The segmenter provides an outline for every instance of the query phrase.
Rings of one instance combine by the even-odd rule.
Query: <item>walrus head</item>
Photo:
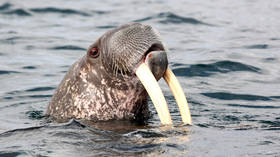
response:
[[[72,66],[55,92],[47,110],[47,114],[59,119],[76,118],[105,121],[114,119],[145,120],[149,114],[147,100],[148,94],[154,104],[160,119],[163,124],[171,124],[172,122],[165,99],[159,86],[156,81],[163,77],[166,81],[171,89],[179,106],[182,118],[184,123],[192,124],[188,105],[183,92],[176,78],[172,72],[168,67],[168,61],[166,52],[168,51],[161,40],[158,32],[150,26],[137,23],[123,25],[113,30],[107,32],[89,47],[86,55],[78,61]]]

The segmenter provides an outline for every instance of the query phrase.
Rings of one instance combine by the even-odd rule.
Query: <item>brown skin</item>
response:
[[[51,100],[47,110],[47,114],[59,120],[73,118],[97,121],[120,120],[129,120],[144,121],[149,117],[149,113],[147,99],[148,94],[134,72],[138,65],[143,62],[150,63],[154,63],[149,65],[158,80],[167,68],[167,60],[164,46],[160,40],[157,32],[149,26],[144,25],[137,23],[122,26],[106,33],[90,46],[85,56],[73,64],[56,90]],[[152,68],[156,65],[156,68]]]

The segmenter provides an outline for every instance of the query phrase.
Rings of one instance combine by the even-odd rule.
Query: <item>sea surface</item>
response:
[[[124,0],[120,1],[98,0],[83,0],[79,1],[69,0],[42,0],[38,1],[30,0],[0,0],[0,153],[0,157],[25,156],[36,156],[40,157],[51,156],[67,157],[72,156],[153,156],[224,157],[280,157],[280,151],[280,4],[278,0],[191,0],[187,1],[175,0]],[[77,60],[84,55],[89,45],[105,32],[127,23],[138,22],[150,25],[159,30],[165,43],[170,50],[169,57],[169,65],[179,80],[182,86],[190,105],[194,125],[182,125],[176,102],[164,81],[159,81],[167,101],[174,123],[173,127],[161,126],[151,101],[149,107],[154,116],[148,120],[148,125],[140,126],[125,122],[116,122],[85,124],[77,120],[61,123],[49,121],[44,115],[52,94],[70,66]]]

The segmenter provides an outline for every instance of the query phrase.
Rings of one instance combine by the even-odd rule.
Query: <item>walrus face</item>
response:
[[[152,72],[157,76],[157,80],[161,78],[167,67],[168,63],[166,53],[166,49],[163,44],[161,40],[158,32],[150,26],[137,23],[123,25],[116,29],[110,31],[106,33],[101,37],[88,49],[88,53],[90,58],[92,52],[99,51],[100,56],[98,56],[107,72],[112,74],[112,76],[117,77],[121,77],[130,79],[131,76],[135,75],[135,71],[137,66],[143,61],[147,58],[149,58],[149,61],[145,61],[150,65],[155,64],[149,68],[152,68]],[[157,58],[159,61],[160,66],[156,64]],[[149,53],[155,53],[153,55]],[[153,56],[156,55],[157,57]]]
[[[122,119],[145,119],[148,113],[147,100],[147,96],[149,95],[154,104],[160,119],[163,124],[172,124],[170,114],[165,100],[157,81],[163,77],[166,81],[171,89],[179,106],[183,121],[185,123],[191,124],[191,118],[187,102],[183,92],[176,78],[172,72],[168,67],[168,62],[166,53],[167,49],[161,40],[158,32],[150,26],[137,23],[121,25],[120,27],[106,33],[90,46],[85,57],[84,57],[73,65],[56,91],[48,108],[47,113],[56,117],[81,118],[99,120]],[[68,86],[72,86],[69,90]]]

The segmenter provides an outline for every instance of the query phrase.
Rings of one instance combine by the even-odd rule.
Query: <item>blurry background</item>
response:
[[[42,125],[44,113],[52,94],[71,64],[84,55],[87,47],[105,32],[122,24],[133,22],[139,22],[148,24],[159,30],[163,39],[170,50],[169,59],[171,68],[177,76],[183,87],[190,105],[194,126],[178,126],[166,132],[159,127],[159,120],[156,114],[150,120],[147,128],[137,128],[133,131],[126,133],[117,133],[98,130],[91,131],[76,123],[59,127],[45,127],[7,133],[0,135],[0,156],[32,155],[43,156],[90,156],[99,155],[134,156],[139,155],[152,156],[157,155],[196,156],[279,156],[280,134],[280,52],[280,3],[276,0],[240,0],[236,1],[220,0],[204,0],[188,1],[172,0],[115,1],[103,0],[99,1],[83,0],[79,1],[69,0],[58,0],[54,1],[44,0],[37,1],[29,0],[1,0],[0,5],[0,133],[14,129]],[[174,122],[179,124],[181,120],[174,100],[171,93],[164,82],[159,81],[164,91]],[[151,111],[155,112],[151,104]]]

